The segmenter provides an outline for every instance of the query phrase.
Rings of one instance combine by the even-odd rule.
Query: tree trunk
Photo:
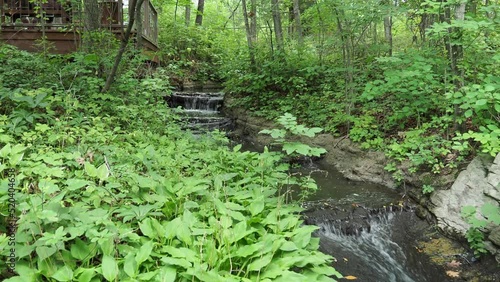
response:
[[[84,24],[85,22],[84,30],[87,31],[95,31],[99,29],[100,25],[100,12],[98,2],[97,0],[84,0]]]
[[[177,17],[177,12],[178,8],[179,0],[176,0],[174,12],[174,24],[175,24],[177,20],[176,21]]]
[[[185,25],[187,28],[190,24],[191,7],[190,5],[186,5],[185,8]]]
[[[284,52],[283,38],[283,34],[281,22],[281,16],[279,4],[278,0],[271,0],[272,8],[272,12],[274,28],[274,32],[275,34],[277,47],[280,52]]]
[[[143,38],[142,39],[143,33],[143,6],[141,3],[141,6],[136,7],[136,16],[135,20],[136,24],[135,26],[136,32],[136,46],[135,46],[138,50],[142,48],[142,44]]]
[[[197,15],[196,14],[195,24],[199,26],[203,25],[202,24],[204,8],[204,1],[206,0],[198,0]]]
[[[115,61],[112,69],[106,81],[105,85],[101,91],[102,93],[107,92],[110,88],[113,82],[117,72],[120,63],[129,41],[132,30],[134,24],[136,12],[137,7],[141,7],[144,0],[131,0],[129,3],[129,22],[123,38],[121,42],[119,50],[115,58]]]
[[[297,39],[299,43],[299,45],[302,45],[303,43],[303,38],[301,22],[300,13],[300,9],[299,0],[293,0],[293,11],[295,26],[295,32],[297,36]]]
[[[256,0],[251,0],[250,3],[251,7],[250,8],[250,29],[252,40],[254,43],[257,41],[257,7]]]
[[[393,45],[392,26],[392,18],[391,14],[392,10],[392,0],[386,1],[387,5],[388,13],[384,18],[384,29],[385,39],[388,45],[389,45],[388,56],[392,56],[393,50]]]
[[[251,70],[254,71],[256,70],[255,55],[253,46],[254,44],[252,36],[252,30],[251,30],[248,17],[246,0],[241,0],[245,26],[247,41],[249,51],[250,63]]]
[[[351,29],[345,17],[343,10],[339,11],[336,7],[334,10],[337,20],[337,27],[340,34],[341,39],[342,43],[342,54],[345,71],[344,73],[345,89],[345,97],[346,101],[345,114],[349,117],[346,121],[347,134],[350,129],[350,122],[351,110],[353,106],[354,102],[354,85],[353,76],[354,78],[353,69],[353,42]],[[344,28],[344,24],[348,28],[346,29]]]
[[[93,49],[97,47],[97,43],[92,33],[100,29],[100,12],[97,0],[84,0],[84,35],[82,38],[82,43],[83,50],[86,50],[88,52],[92,52]]]
[[[450,29],[450,39],[448,44],[450,49],[449,53],[450,59],[450,67],[453,75],[454,89],[455,92],[461,91],[464,85],[464,74],[463,70],[458,66],[463,58],[463,48],[461,43],[462,39],[462,28],[458,27],[454,27]],[[458,22],[463,22],[467,3],[463,2],[455,7],[455,20]],[[458,105],[454,105],[454,116],[455,114],[454,123],[454,129],[462,131],[464,130],[463,125],[457,122],[457,118],[461,116],[461,111]]]

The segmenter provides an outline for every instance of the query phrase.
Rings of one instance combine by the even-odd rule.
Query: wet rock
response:
[[[430,199],[432,207],[429,210],[436,216],[439,227],[448,233],[463,236],[470,226],[466,220],[462,218],[461,211],[463,207],[468,206],[480,207],[486,203],[497,205],[499,203],[484,194],[494,188],[488,182],[489,167],[491,166],[491,159],[483,157],[476,157],[469,165],[466,170],[461,172],[452,186],[449,190],[441,190],[434,192]]]
[[[500,226],[497,226],[497,227],[493,229],[488,237],[489,242],[490,241],[497,246],[500,247]]]

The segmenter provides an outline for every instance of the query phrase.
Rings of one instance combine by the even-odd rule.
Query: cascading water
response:
[[[446,281],[446,278],[441,275],[435,275],[433,270],[427,266],[425,269],[415,269],[415,265],[409,265],[409,260],[404,250],[394,235],[394,219],[399,214],[391,213],[386,214],[370,220],[370,232],[361,232],[358,236],[346,235],[333,225],[328,223],[319,224],[320,230],[316,231],[322,243],[322,250],[335,256],[337,260],[336,268],[346,275],[353,275],[357,277],[359,281],[403,282]],[[428,272],[428,277],[424,274]]]
[[[367,183],[348,181],[334,167],[323,162],[316,162],[308,169],[312,171],[325,171],[329,173],[310,173],[317,183],[320,190],[314,197],[314,201],[305,203],[305,223],[321,227],[315,234],[320,238],[320,248],[322,252],[330,254],[338,260],[333,266],[341,273],[357,277],[356,281],[377,282],[440,282],[451,281],[442,269],[431,263],[428,257],[417,250],[417,241],[428,225],[417,217],[413,211],[412,205],[400,201],[401,197],[396,191],[377,185]],[[308,174],[305,169],[302,174]]]
[[[231,120],[223,116],[220,111],[222,107],[224,96],[224,94],[220,92],[174,92],[171,96],[167,97],[167,101],[170,107],[176,108],[179,107],[182,109],[184,120],[186,123],[186,129],[190,129],[196,132],[208,131],[218,129],[225,129],[229,128],[231,124]]]

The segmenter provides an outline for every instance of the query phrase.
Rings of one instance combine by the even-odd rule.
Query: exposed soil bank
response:
[[[458,234],[455,230],[439,229],[449,236],[454,236],[455,240],[450,240],[436,231],[437,224],[436,215],[432,213],[435,207],[429,197],[422,195],[421,190],[423,184],[432,185],[441,197],[447,193],[454,193],[451,188],[460,173],[458,169],[450,171],[446,174],[438,176],[430,172],[421,172],[414,174],[410,174],[405,166],[400,167],[404,173],[404,180],[398,185],[393,179],[391,174],[383,169],[389,162],[382,152],[368,151],[362,149],[346,137],[336,138],[329,134],[321,134],[313,138],[304,138],[298,139],[304,143],[325,148],[328,152],[324,158],[326,162],[338,169],[346,178],[356,181],[361,181],[375,183],[391,188],[401,189],[401,193],[412,198],[421,205],[417,208],[417,214],[421,217],[425,218],[434,225],[425,229],[419,229],[421,239],[415,242],[417,248],[428,255],[433,262],[447,270],[447,276],[456,281],[500,281],[500,268],[493,256],[485,256],[478,261],[473,259],[465,241],[459,238],[464,234]],[[232,103],[231,97],[226,97],[224,111],[227,116],[234,119],[235,125],[234,135],[249,139],[258,144],[271,144],[272,138],[257,133],[263,129],[277,128],[277,123],[261,118],[251,116],[250,112],[239,108],[231,107]],[[457,209],[449,211],[456,214]],[[467,198],[467,195],[461,195],[462,198]],[[446,217],[445,213],[440,215]]]

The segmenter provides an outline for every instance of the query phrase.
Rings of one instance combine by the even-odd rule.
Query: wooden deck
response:
[[[0,0],[0,41],[16,46],[20,49],[33,52],[38,51],[37,43],[44,36],[55,47],[51,51],[58,54],[66,54],[78,50],[81,45],[82,17],[82,7],[72,7],[62,4],[56,0],[50,0],[39,8],[27,0]],[[101,28],[109,31],[119,39],[123,38],[126,25],[123,21],[123,10],[121,0],[108,0],[100,2],[101,18]],[[150,55],[158,50],[158,37],[157,12],[149,0],[145,0],[143,5],[142,36],[142,43],[144,51]],[[134,28],[134,38],[138,32]]]

